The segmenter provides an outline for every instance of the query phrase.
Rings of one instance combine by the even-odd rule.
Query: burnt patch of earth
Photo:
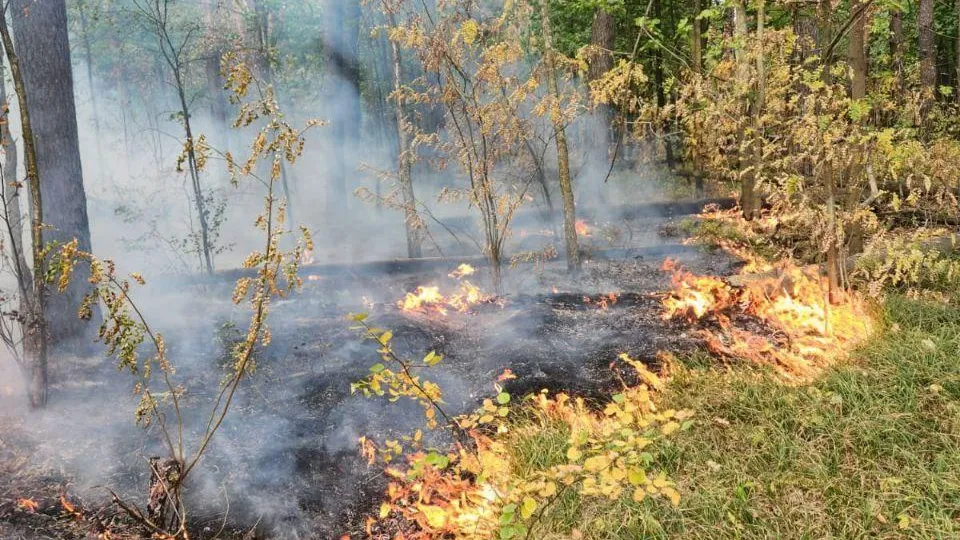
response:
[[[416,403],[364,397],[351,393],[351,383],[363,378],[380,359],[375,344],[363,340],[347,319],[348,312],[369,311],[371,324],[394,331],[393,345],[400,356],[416,361],[432,350],[444,356],[441,363],[420,373],[443,388],[445,407],[451,414],[469,412],[494,393],[493,382],[508,368],[518,377],[503,383],[514,396],[545,390],[575,394],[602,405],[630,374],[610,367],[621,352],[655,367],[658,351],[687,352],[698,346],[698,338],[681,324],[662,320],[658,292],[666,289],[670,279],[658,269],[663,261],[624,254],[620,259],[587,261],[581,275],[569,276],[559,263],[508,271],[501,302],[480,304],[466,313],[432,314],[402,312],[395,303],[418,285],[456,286],[443,272],[385,275],[347,273],[308,280],[302,293],[274,303],[270,321],[272,345],[258,352],[256,372],[246,381],[231,413],[188,488],[196,524],[195,539],[240,537],[247,533],[264,538],[338,538],[344,534],[362,534],[364,518],[379,506],[387,482],[379,468],[368,466],[357,450],[361,435],[381,441],[407,435],[424,426],[423,410]],[[133,425],[130,376],[117,373],[110,360],[100,357],[56,362],[52,407],[30,419],[23,439],[10,443],[19,448],[31,447],[26,465],[37,471],[55,471],[60,477],[42,482],[56,486],[66,483],[92,507],[110,502],[95,485],[108,485],[130,501],[142,503],[148,479],[143,457],[162,452],[155,428],[145,432]],[[146,300],[148,315],[164,333],[186,391],[188,441],[195,440],[218,389],[229,341],[223,334],[224,322],[243,330],[249,314],[229,303],[229,284],[160,294]],[[732,262],[720,254],[686,253],[679,255],[688,269],[704,273],[729,274]],[[442,447],[450,442],[442,431],[427,432],[427,444]],[[486,282],[482,268],[470,281],[482,287]],[[0,522],[22,523],[0,512]],[[43,534],[21,534],[25,538],[44,538]]]

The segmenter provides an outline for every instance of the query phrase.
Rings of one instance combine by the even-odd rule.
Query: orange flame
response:
[[[448,296],[441,293],[438,286],[419,286],[414,293],[407,293],[405,297],[398,302],[398,307],[405,312],[436,313],[446,316],[450,310],[463,313],[468,311],[472,307],[478,304],[490,301],[493,297],[484,293],[477,287],[467,281],[463,281],[455,293]]]
[[[32,513],[36,512],[39,508],[39,504],[32,499],[28,498],[21,498],[17,500],[17,507],[22,510]]]
[[[578,236],[583,237],[591,237],[591,228],[584,219],[578,219],[575,223],[575,229]]]
[[[719,278],[708,276],[697,276],[676,267],[675,263],[669,261],[663,268],[672,272],[673,290],[663,302],[665,319],[683,318],[690,322],[709,318],[719,323],[720,330],[702,329],[701,333],[709,349],[717,354],[773,365],[788,377],[809,377],[815,375],[832,362],[843,357],[873,331],[873,325],[864,300],[851,294],[841,304],[828,306],[825,300],[824,285],[820,277],[807,275],[798,267],[788,264],[780,266],[778,277],[755,280],[741,289],[735,289]],[[728,317],[736,310],[758,317],[779,335],[771,336],[735,326]]]

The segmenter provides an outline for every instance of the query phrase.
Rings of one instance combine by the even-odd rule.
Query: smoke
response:
[[[375,346],[362,342],[343,317],[347,312],[364,310],[363,297],[376,301],[376,324],[395,330],[398,353],[415,360],[434,348],[446,358],[423,376],[442,387],[448,413],[466,413],[494,391],[492,382],[508,367],[518,374],[517,390],[538,390],[542,386],[593,391],[616,352],[610,343],[651,356],[659,341],[636,326],[641,314],[620,312],[586,316],[551,309],[535,299],[554,290],[587,294],[613,292],[629,282],[641,290],[657,280],[645,265],[630,261],[588,268],[583,276],[563,274],[560,263],[542,263],[506,273],[507,306],[443,320],[419,320],[397,315],[393,302],[418,285],[439,282],[450,269],[410,274],[350,271],[308,282],[306,292],[272,305],[273,343],[258,356],[256,372],[245,382],[229,416],[187,487],[191,508],[202,526],[260,527],[284,538],[333,538],[359,519],[357,513],[379,501],[384,481],[376,469],[368,468],[357,453],[358,438],[393,439],[426,427],[421,406],[406,400],[369,399],[351,393],[350,383],[362,378],[379,359]],[[184,385],[184,430],[194,449],[216,397],[226,361],[225,324],[244,330],[250,313],[230,303],[230,284],[195,286],[158,278],[171,273],[195,273],[200,266],[189,237],[198,230],[186,174],[175,169],[183,138],[172,88],[160,82],[139,87],[97,68],[93,90],[83,75],[75,77],[84,171],[94,252],[117,262],[122,270],[143,272],[149,285],[133,294],[154,330],[164,333],[177,369],[176,380]],[[286,172],[293,225],[303,224],[315,232],[317,262],[351,263],[405,257],[406,251],[402,212],[352,197],[358,187],[385,194],[392,189],[388,181],[378,186],[378,170],[392,170],[397,162],[392,120],[356,91],[349,68],[357,53],[343,36],[325,42],[325,54],[346,65],[314,91],[302,82],[277,76],[276,88],[291,124],[318,117],[332,124],[309,131],[303,158]],[[141,504],[149,478],[146,458],[166,454],[158,425],[144,430],[133,423],[132,379],[99,350],[93,354],[59,355],[53,361],[51,403],[44,411],[25,411],[22,378],[11,360],[0,355],[0,412],[28,416],[31,436],[40,443],[34,460],[60,468],[76,481],[73,488],[91,500],[105,501],[104,485]],[[659,187],[645,167],[618,171],[607,182],[606,150],[598,155],[590,145],[608,128],[586,114],[569,126],[578,206],[598,229],[587,243],[598,250],[612,245],[600,235],[599,226],[623,222],[618,205],[660,199]],[[440,203],[435,198],[444,187],[465,185],[466,179],[454,165],[438,171],[423,158],[413,172],[419,201],[444,225],[430,219],[425,255],[480,255],[476,210],[464,203]],[[213,158],[200,178],[215,207],[222,204],[217,268],[236,269],[249,251],[264,247],[252,219],[263,208],[263,188],[255,181],[231,187],[222,161]],[[543,219],[544,197],[534,186],[529,204],[517,217],[507,253],[562,245],[552,222]],[[252,129],[233,130],[228,138],[216,135],[222,127],[198,93],[192,118],[198,131],[242,160],[255,137]],[[560,209],[555,152],[546,119],[530,118],[543,137],[546,175],[556,208]],[[634,247],[660,243],[653,222],[640,220],[617,243]],[[387,72],[360,65],[364,89],[377,83],[389,90]],[[443,432],[430,432],[426,444],[442,448],[450,439]],[[531,174],[524,171],[500,171],[518,176]],[[344,112],[359,110],[359,119]]]

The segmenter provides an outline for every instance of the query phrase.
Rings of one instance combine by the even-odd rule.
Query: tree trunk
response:
[[[553,48],[549,6],[547,2],[541,2],[541,11],[543,28],[544,48],[544,56],[547,73],[548,90],[555,99],[555,109],[550,112],[553,124],[558,161],[559,182],[563,204],[563,219],[567,265],[569,271],[575,272],[580,269],[580,262],[578,240],[576,229],[576,213],[569,162],[569,154],[564,124],[559,105],[560,98],[557,81],[557,68]]]
[[[904,55],[903,46],[903,36],[904,32],[902,11],[895,6],[890,8],[890,31],[889,44],[891,63],[891,70],[898,81],[898,85],[902,86],[903,66]]]
[[[32,263],[33,267],[31,288],[22,300],[28,307],[23,323],[24,355],[29,365],[28,395],[31,406],[35,408],[44,407],[47,399],[47,349],[49,337],[49,327],[46,315],[47,301],[44,277],[45,266],[43,233],[44,229],[40,168],[37,156],[36,141],[30,107],[28,101],[24,74],[5,17],[0,17],[0,33],[17,95],[20,112],[25,161],[26,178],[30,197]]]
[[[695,73],[700,74],[702,71],[702,59],[703,55],[702,50],[702,21],[697,18],[702,11],[701,0],[694,0],[693,7],[692,29],[691,36],[691,50],[692,68]]]
[[[32,123],[33,149],[36,155],[36,178],[42,179],[42,185],[31,186],[42,190],[45,207],[37,218],[47,228],[47,241],[66,243],[76,238],[80,250],[91,251],[91,239],[82,173],[67,24],[65,0],[14,0],[10,3],[13,36],[21,69],[26,101]],[[51,343],[58,344],[81,336],[85,323],[78,318],[78,309],[89,288],[87,271],[78,269],[65,293],[50,296],[45,310],[48,322]],[[43,249],[43,238],[36,229],[32,239],[41,242],[39,249]],[[35,270],[43,267],[43,260],[35,260]]]
[[[735,53],[737,68],[736,83],[739,87],[742,97],[748,108],[752,108],[749,96],[751,84],[751,78],[748,49],[747,20],[746,3],[742,0],[738,0],[733,3],[734,12],[734,36],[736,44]],[[741,205],[743,218],[750,221],[755,217],[756,207],[755,182],[756,169],[749,164],[753,159],[745,156],[753,153],[749,151],[754,146],[747,141],[746,129],[744,125],[748,120],[743,118],[739,132],[741,172],[745,164],[751,169],[741,173]]]
[[[327,193],[327,218],[336,222],[343,217],[347,206],[347,178],[356,173],[356,161],[354,156],[359,148],[359,141],[361,118],[360,89],[360,72],[358,54],[359,33],[361,13],[359,0],[328,0],[325,12],[324,53],[327,64],[326,71],[327,98],[329,107],[330,135],[332,151]]]
[[[868,69],[868,61],[865,44],[866,40],[866,11],[864,10],[854,21],[850,28],[849,47],[849,57],[852,70],[851,91],[851,97],[856,100],[866,97],[866,84]],[[851,13],[853,14],[862,9],[862,0],[851,4]]]
[[[591,44],[595,49],[589,63],[588,70],[588,77],[591,82],[599,79],[614,67],[613,50],[615,46],[615,37],[616,21],[610,13],[602,8],[598,8],[594,16],[591,33]],[[610,129],[613,123],[613,110],[609,104],[601,104],[596,107],[595,116],[598,125],[597,134],[597,140],[593,142],[594,152],[599,161],[606,161],[611,139]]]
[[[663,58],[663,54],[659,46],[654,48],[653,55],[654,84],[655,88],[657,108],[658,114],[662,112],[666,105],[666,99],[664,83]],[[673,168],[674,159],[672,145],[669,136],[665,136],[663,140],[666,162],[667,160],[668,167]],[[661,7],[661,0],[652,0],[654,13],[656,17],[662,24]]]
[[[396,121],[398,148],[398,176],[403,197],[408,254],[409,258],[418,258],[422,256],[421,240],[412,175],[412,159],[403,94],[403,84],[402,61],[399,45],[395,41],[390,40],[393,75],[394,97],[396,101]],[[385,3],[384,5],[388,13],[390,27],[396,27],[395,15]]]
[[[934,0],[919,0],[918,19],[917,19],[919,39],[918,46],[918,53],[920,60],[920,73],[922,89],[924,93],[925,107],[925,112],[927,112],[935,99],[937,78],[936,65],[936,53],[934,19]]]
[[[960,0],[955,0],[955,8],[957,19],[957,24],[956,28],[957,36],[955,42],[956,79],[956,83],[954,97],[957,103],[960,104]]]

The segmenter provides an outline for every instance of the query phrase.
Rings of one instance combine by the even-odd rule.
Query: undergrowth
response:
[[[694,428],[660,442],[654,458],[676,482],[681,495],[678,507],[651,497],[635,503],[628,495],[613,501],[581,497],[571,490],[545,513],[537,529],[536,538],[632,539],[637,538],[954,538],[960,536],[960,359],[960,308],[895,296],[886,299],[881,315],[885,327],[847,362],[807,386],[786,386],[771,374],[740,368],[720,372],[693,361],[678,369],[662,397],[662,407],[697,411]],[[518,475],[564,462],[565,427],[520,415],[510,443]]]

